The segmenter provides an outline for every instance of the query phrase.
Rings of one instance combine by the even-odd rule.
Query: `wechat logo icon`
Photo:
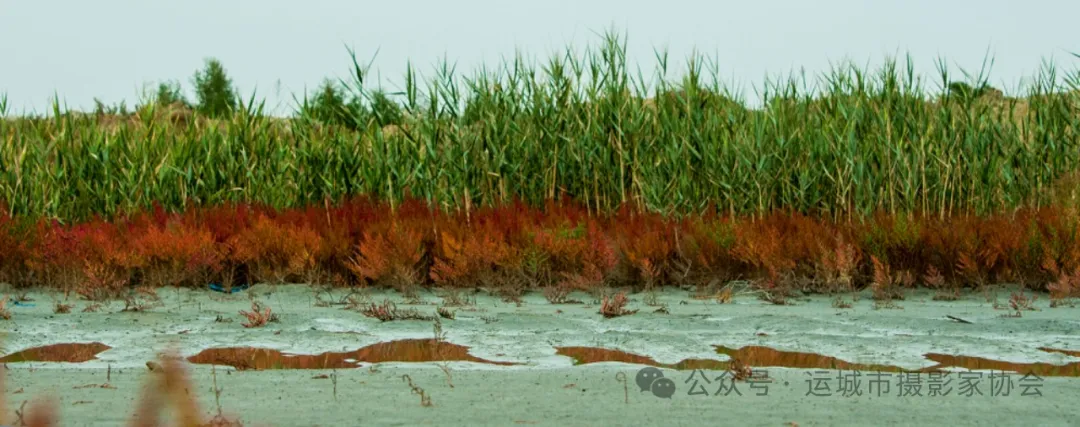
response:
[[[641,392],[649,391],[658,398],[671,398],[675,393],[675,382],[668,378],[665,378],[663,372],[659,369],[655,367],[647,367],[638,371],[636,378],[636,382]]]

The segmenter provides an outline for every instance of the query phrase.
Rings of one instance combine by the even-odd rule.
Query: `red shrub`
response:
[[[322,279],[327,280],[336,285],[344,285],[348,283],[349,270],[345,267],[354,253],[353,238],[345,226],[335,226],[324,230],[320,234],[321,244],[315,257],[317,273],[326,275]]]
[[[1065,215],[1059,210],[1044,209],[1036,214],[1029,235],[1029,261],[1037,256],[1038,262],[1028,265],[1045,267],[1029,273],[1045,282],[1053,282],[1059,279],[1059,274],[1067,274],[1080,268],[1080,228],[1077,223],[1078,218],[1072,218]],[[1052,269],[1044,268],[1053,265]]]
[[[837,231],[834,235],[834,242],[830,245],[822,244],[822,254],[819,265],[819,274],[827,291],[851,290],[854,284],[854,277],[862,258],[862,254],[859,248],[844,233]]]
[[[62,226],[45,222],[39,223],[39,232],[42,237],[36,252],[29,262],[31,270],[37,274],[47,283],[54,284],[69,293],[75,292],[88,299],[95,300],[116,297],[130,280],[132,270],[138,263],[127,244],[123,231],[113,224],[99,220],[71,226]]]
[[[354,280],[406,290],[429,281],[439,286],[517,286],[522,283],[564,296],[568,290],[592,290],[611,285],[713,284],[735,277],[757,280],[775,297],[792,285],[807,290],[840,290],[874,283],[876,258],[879,282],[887,269],[891,286],[921,282],[941,289],[1013,280],[1054,291],[1058,299],[1075,292],[1080,262],[1080,216],[1074,209],[1040,208],[990,216],[882,215],[841,223],[790,213],[778,213],[750,219],[726,218],[708,214],[681,219],[624,210],[613,216],[593,216],[582,206],[551,201],[541,210],[519,202],[449,214],[436,212],[423,200],[409,199],[394,206],[358,198],[277,212],[260,205],[232,204],[168,214],[159,207],[109,222],[96,219],[69,226],[41,221],[34,228],[0,213],[0,280],[56,286],[96,299],[117,293],[141,272],[148,285],[191,285],[246,269],[259,280],[276,282],[330,279],[336,284]]]
[[[353,257],[345,266],[361,280],[393,287],[403,292],[411,293],[413,287],[421,283],[425,276],[421,261],[427,252],[430,230],[415,222],[393,221],[375,225],[364,232]]]
[[[241,204],[227,204],[219,206],[195,210],[191,213],[189,223],[193,223],[207,227],[214,237],[215,241],[219,243],[225,243],[244,230],[250,227],[256,216],[256,209],[250,206]]]
[[[779,228],[763,220],[753,220],[740,223],[735,227],[735,239],[731,252],[736,259],[753,267],[760,272],[764,272],[771,276],[774,276],[789,272],[795,268],[795,261],[785,257],[783,246],[786,242]]]
[[[33,228],[26,227],[16,219],[9,216],[4,208],[0,204],[0,249],[0,271],[0,282],[6,282],[20,285],[31,284],[32,278],[25,273],[34,251],[33,242],[37,239]]]
[[[709,217],[693,218],[687,221],[685,236],[680,236],[680,247],[683,253],[682,257],[687,263],[687,271],[693,281],[700,285],[716,281],[722,282],[737,274],[741,268],[740,263],[732,254],[731,250],[735,241],[735,222],[727,218]]]
[[[223,255],[208,228],[177,223],[159,226],[151,226],[144,229],[133,240],[132,245],[137,263],[144,273],[143,279],[146,284],[153,287],[168,286],[201,286],[211,275],[221,270]]]
[[[647,288],[657,285],[662,286],[686,282],[686,261],[683,257],[678,246],[680,233],[686,235],[677,224],[666,221],[656,215],[628,215],[624,213],[613,221],[614,231],[619,247],[625,257],[632,275],[631,280],[643,284]]]
[[[982,262],[982,266],[998,280],[1011,280],[1016,268],[1023,266],[1019,263],[1026,261],[1024,251],[1028,241],[1030,220],[1024,215],[1018,215],[1012,218],[1005,216],[992,217],[980,220],[978,225],[980,248],[977,256]]]
[[[609,298],[607,295],[603,296],[599,313],[603,315],[606,318],[611,318],[635,314],[639,310],[630,310],[625,308],[627,304],[628,300],[624,292],[621,292]]]
[[[538,266],[528,268],[534,271],[538,283],[568,287],[572,289],[588,289],[603,285],[618,263],[615,245],[600,229],[596,221],[586,220],[570,228],[563,226],[552,230],[542,228],[534,230],[530,253]]]
[[[932,217],[914,217],[891,215],[876,213],[870,219],[853,222],[848,225],[857,239],[864,255],[875,257],[899,269],[917,269],[925,256],[928,247],[925,241],[926,235],[933,235],[936,225]],[[872,264],[864,261],[862,271],[868,278],[872,273]]]
[[[454,218],[439,221],[439,232],[433,249],[433,261],[430,276],[436,286],[472,286],[479,284],[490,287],[502,285],[499,281],[507,281],[507,275],[520,273],[520,248],[512,246],[509,240],[518,230],[506,228],[496,218],[479,216],[473,226],[463,225]]]
[[[280,224],[263,215],[258,215],[250,227],[241,231],[229,239],[228,246],[232,262],[249,266],[254,280],[263,282],[282,283],[301,280],[305,274],[315,267],[317,255],[321,249],[321,241],[317,233],[308,228]]]

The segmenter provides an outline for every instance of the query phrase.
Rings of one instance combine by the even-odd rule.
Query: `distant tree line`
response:
[[[402,106],[396,102],[384,91],[376,90],[368,94],[368,103],[363,102],[362,95],[352,91],[345,83],[326,78],[310,96],[305,92],[303,99],[298,101],[297,113],[300,118],[322,123],[356,129],[369,125],[383,126],[403,124],[404,116]],[[191,79],[195,97],[194,102],[189,101],[184,95],[180,81],[164,81],[159,83],[145,104],[136,109],[152,104],[195,111],[201,115],[215,118],[229,115],[243,102],[236,87],[219,59],[206,58],[202,69],[196,71]],[[1000,91],[984,83],[974,86],[964,82],[954,81],[947,86],[947,93],[963,100],[974,100]],[[111,107],[95,97],[95,113],[129,115],[127,107],[123,102]],[[465,121],[470,122],[478,119],[473,105],[467,105],[463,113]],[[709,101],[717,101],[706,96]],[[725,98],[717,95],[712,98]]]
[[[304,98],[298,101],[298,117],[322,123],[343,126],[354,130],[370,124],[381,126],[402,124],[404,116],[401,106],[385,92],[377,90],[369,94],[369,103],[364,103],[360,95],[349,90],[345,83],[326,78],[312,94],[305,93]],[[243,101],[236,86],[219,59],[207,58],[202,69],[196,71],[190,80],[194,90],[194,103],[185,97],[181,83],[177,81],[160,81],[143,104],[135,108],[136,110],[153,105],[191,110],[201,115],[214,118],[226,116],[234,112]],[[131,113],[124,102],[114,105],[108,105],[95,97],[95,114],[127,115]]]

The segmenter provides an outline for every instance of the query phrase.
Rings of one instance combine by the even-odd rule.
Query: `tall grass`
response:
[[[681,79],[670,79],[666,54],[659,54],[655,85],[627,65],[625,40],[610,34],[596,47],[577,55],[571,48],[538,66],[519,56],[495,70],[483,69],[465,78],[446,62],[424,81],[410,65],[396,103],[389,102],[391,95],[373,88],[353,55],[354,74],[347,90],[364,101],[349,109],[352,126],[329,126],[309,113],[285,120],[265,116],[253,97],[228,117],[212,120],[196,115],[186,120],[166,120],[159,107],[149,106],[128,117],[78,114],[53,105],[52,117],[0,120],[0,200],[13,215],[44,216],[70,221],[150,207],[154,201],[171,210],[232,201],[260,203],[279,208],[318,204],[359,193],[394,203],[412,194],[445,208],[499,204],[516,198],[536,205],[553,198],[570,198],[600,212],[627,206],[669,214],[715,210],[730,214],[760,214],[780,210],[841,218],[877,212],[988,213],[1060,202],[1059,183],[1077,169],[1080,119],[1080,73],[1061,78],[1053,65],[1042,66],[1024,98],[962,96],[954,90],[934,90],[915,74],[912,62],[891,59],[875,71],[840,65],[819,78],[815,89],[801,75],[764,83],[760,91],[762,107],[751,109],[722,84],[714,62],[692,56]],[[953,78],[941,67],[939,88],[948,89]]]

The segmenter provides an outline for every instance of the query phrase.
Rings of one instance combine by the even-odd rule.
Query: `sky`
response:
[[[1065,71],[1076,70],[1080,61],[1069,53],[1080,52],[1080,2],[1063,0],[786,0],[730,1],[552,0],[536,1],[484,0],[435,1],[259,0],[65,0],[0,0],[0,94],[7,94],[9,113],[47,112],[54,94],[69,108],[92,109],[93,101],[137,103],[141,88],[162,80],[178,80],[191,97],[191,76],[210,57],[219,58],[245,98],[254,91],[274,111],[288,113],[295,106],[292,95],[315,89],[325,77],[347,77],[352,64],[345,46],[353,48],[363,63],[374,58],[372,70],[388,90],[400,88],[408,60],[427,75],[445,58],[467,76],[483,65],[497,66],[517,52],[541,62],[571,46],[580,49],[601,42],[600,33],[612,29],[627,37],[628,62],[649,74],[656,64],[654,49],[668,50],[673,69],[683,71],[682,60],[695,51],[715,59],[720,79],[752,100],[766,78],[804,70],[812,76],[829,71],[830,65],[847,59],[871,70],[888,57],[913,57],[916,71],[933,87],[938,86],[937,59],[944,59],[959,79],[959,67],[978,73],[986,59],[993,59],[989,83],[1011,92],[1049,60]]]

